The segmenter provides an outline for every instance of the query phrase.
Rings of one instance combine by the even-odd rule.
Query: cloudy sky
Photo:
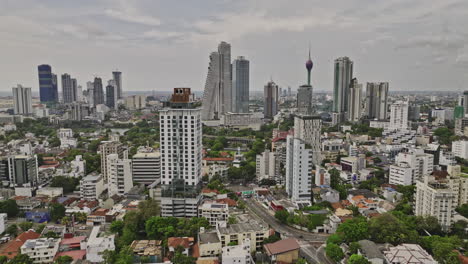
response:
[[[68,73],[77,78],[81,86],[98,75],[105,80],[110,79],[112,70],[118,69],[123,72],[124,89],[137,91],[166,90],[181,86],[202,90],[205,82],[209,54],[223,40],[232,43],[232,57],[244,55],[251,61],[251,90],[261,90],[265,82],[272,78],[280,85],[296,87],[306,81],[304,64],[310,43],[314,66],[312,78],[315,89],[331,91],[333,83],[333,59],[348,55],[354,62],[354,74],[360,82],[375,81],[390,81],[390,90],[459,90],[468,88],[468,0],[350,0],[346,1],[300,0],[76,0],[0,0],[0,91],[9,91],[17,82],[38,91],[37,64],[49,63],[57,74]]]

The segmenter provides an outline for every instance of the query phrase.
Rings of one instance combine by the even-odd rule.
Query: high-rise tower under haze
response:
[[[76,79],[71,78],[70,74],[64,73],[66,74],[62,74],[61,78],[62,84],[62,89],[63,103],[71,103],[77,101],[77,83]]]
[[[232,88],[231,65],[231,45],[223,41],[218,46],[218,52],[212,52],[210,56],[210,61],[205,86],[203,99],[202,120],[215,120],[219,119],[221,115],[227,112],[231,112],[232,104]]]
[[[333,102],[333,111],[338,118],[337,123],[338,123],[344,120],[348,107],[349,87],[353,78],[353,62],[347,57],[340,57],[335,60],[334,65],[334,79]]]
[[[367,118],[371,119],[375,119],[382,120],[387,119],[387,111],[389,83],[387,82],[374,82],[370,83],[367,83],[366,92],[366,114]]]
[[[353,78],[350,85],[349,92],[349,100],[347,114],[348,121],[352,122],[356,122],[360,120],[361,116],[362,93],[362,84],[358,83],[358,82],[357,78]]]
[[[38,66],[39,91],[40,95],[40,101],[43,102],[58,102],[57,78],[57,76],[56,75],[52,73],[52,69],[50,65],[43,64]]]
[[[116,97],[117,99],[121,99],[123,98],[122,83],[122,72],[118,71],[113,71],[112,73],[113,77],[114,85],[115,83],[116,93]]]
[[[95,106],[99,104],[104,104],[105,100],[104,99],[104,95],[103,88],[102,79],[98,77],[97,76],[94,80],[93,84],[94,88],[94,96],[93,94],[94,106]]]
[[[264,118],[269,119],[273,119],[276,114],[278,113],[278,85],[272,81],[269,81],[264,87]]]
[[[249,111],[249,61],[242,56],[240,56],[232,62],[232,103],[231,112],[240,113],[248,113]]]

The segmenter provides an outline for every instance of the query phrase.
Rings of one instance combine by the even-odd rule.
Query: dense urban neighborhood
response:
[[[31,88],[20,85],[13,87],[11,96],[0,97],[0,263],[19,264],[46,263],[66,264],[91,263],[257,264],[268,263],[336,263],[363,264],[468,263],[468,92],[393,92],[389,82],[367,82],[365,86],[353,75],[353,61],[346,56],[334,60],[333,91],[329,93],[313,91],[313,49],[306,60],[303,85],[297,88],[281,87],[272,80],[266,82],[263,92],[255,92],[249,86],[250,61],[242,55],[231,60],[231,44],[222,41],[211,55],[203,95],[185,87],[159,92],[133,93],[124,89],[122,72],[113,70],[107,83],[99,76],[82,86],[69,74],[65,73],[58,77],[47,64],[37,66],[39,98]]]

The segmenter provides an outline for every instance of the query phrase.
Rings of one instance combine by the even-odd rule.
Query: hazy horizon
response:
[[[401,0],[375,1],[367,0],[340,2],[306,1],[249,1],[209,0],[205,1],[87,0],[76,2],[53,0],[35,1],[0,1],[0,28],[2,57],[0,91],[9,92],[14,85],[21,84],[38,92],[37,68],[38,64],[50,64],[57,75],[69,72],[84,89],[87,82],[98,76],[107,81],[115,69],[122,71],[124,91],[165,91],[177,87],[190,87],[196,91],[202,91],[205,82],[210,52],[215,51],[220,41],[226,41],[232,44],[232,59],[242,55],[251,61],[251,91],[261,91],[265,83],[271,78],[282,87],[290,86],[294,89],[306,81],[305,63],[310,42],[313,63],[312,80],[314,90],[331,92],[333,84],[333,62],[336,57],[349,56],[354,62],[354,74],[361,83],[376,81],[390,82],[390,91],[434,91],[449,90],[460,91],[468,88],[468,31],[466,27],[468,2],[460,0],[407,1]]]

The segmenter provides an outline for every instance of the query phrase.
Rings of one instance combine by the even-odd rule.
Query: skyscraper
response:
[[[225,42],[221,42],[218,46],[218,52],[212,52],[210,56],[210,61],[205,85],[203,101],[202,118],[204,120],[218,120],[222,114],[231,111],[232,101],[232,89],[231,66],[231,45]]]
[[[52,69],[50,65],[44,65],[46,64],[42,65],[39,65],[38,68],[39,89],[40,95],[40,101],[43,102],[57,102],[58,100],[57,81],[56,75],[52,73]]]
[[[362,93],[362,84],[359,84],[357,78],[353,78],[350,85],[349,92],[349,100],[347,113],[348,121],[353,122],[357,122],[360,120],[361,116]]]
[[[197,216],[197,207],[200,200],[199,190],[201,177],[202,159],[202,136],[201,109],[194,106],[193,99],[190,88],[174,88],[174,92],[170,100],[160,112],[161,176],[162,191],[161,206],[162,216],[190,217]]]
[[[249,61],[242,56],[240,56],[232,62],[232,103],[231,112],[240,113],[249,113]]]
[[[33,113],[32,105],[32,101],[31,88],[27,88],[22,86],[23,85],[18,84],[17,87],[12,87],[13,96],[14,110],[14,114],[23,115],[28,115]]]
[[[276,84],[273,81],[269,81],[264,87],[264,118],[269,119],[273,119],[273,118],[278,112],[278,85]]]
[[[104,104],[104,94],[103,90],[102,79],[98,77],[95,77],[93,84],[94,88],[93,101],[94,99],[94,106],[98,105],[99,104]]]
[[[115,108],[116,104],[116,88],[113,84],[113,80],[112,79],[106,87],[106,106],[108,106],[110,108]]]
[[[115,81],[116,90],[116,94],[117,100],[123,98],[122,83],[122,72],[118,71],[113,71],[115,72],[112,72],[114,83]]]
[[[372,119],[376,119],[383,120],[387,118],[388,91],[389,87],[389,82],[381,82],[379,83],[367,83],[366,94],[366,112],[367,118]]]
[[[353,77],[353,62],[347,57],[340,57],[335,60],[334,67],[334,83],[333,106],[333,112],[340,114],[342,119],[344,117],[345,113],[348,109],[348,104],[349,88],[351,81]]]
[[[71,103],[77,101],[77,83],[76,79],[70,78],[72,77],[68,74],[66,73],[61,76],[62,82],[62,87],[63,103]]]

